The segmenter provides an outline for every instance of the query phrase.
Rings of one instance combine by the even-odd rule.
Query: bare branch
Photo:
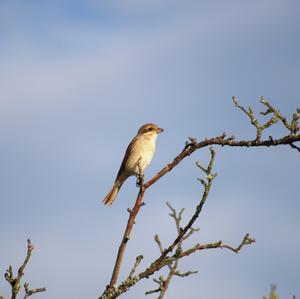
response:
[[[163,253],[165,249],[163,248],[162,244],[158,235],[156,234],[154,237],[154,239],[158,246],[161,254],[162,253]],[[172,269],[171,265],[168,265],[168,266],[170,270]]]
[[[266,147],[282,145],[289,145],[294,143],[300,141],[300,134],[296,134],[292,135],[287,135],[281,138],[277,139],[272,137],[261,141],[255,139],[253,140],[245,140],[225,139],[220,136],[214,137],[209,139],[205,139],[202,141],[195,143],[189,143],[187,147],[179,154],[175,157],[171,163],[170,163],[157,173],[154,177],[144,184],[145,189],[149,188],[152,185],[162,177],[172,170],[175,167],[184,159],[191,155],[195,151],[200,149],[211,145],[215,145],[235,147]]]
[[[195,151],[208,146],[215,145],[235,147],[266,147],[282,145],[289,145],[294,148],[298,148],[294,143],[300,141],[300,137],[298,123],[300,116],[300,109],[298,108],[290,124],[282,114],[272,106],[269,102],[262,98],[260,102],[267,107],[267,111],[261,114],[265,115],[274,114],[269,120],[261,126],[251,108],[246,109],[240,105],[234,96],[233,101],[236,106],[249,117],[251,124],[255,126],[256,130],[256,138],[252,140],[236,140],[234,136],[226,138],[226,132],[219,136],[211,138],[206,138],[199,142],[190,136],[183,149],[175,158],[148,181],[143,184],[143,176],[134,207],[130,211],[128,222],[119,248],[118,253],[110,283],[106,290],[100,298],[115,298],[120,292],[122,293],[137,282],[133,280],[138,276],[133,277],[130,282],[126,281],[126,284],[121,283],[119,287],[115,287],[116,284],[128,240],[129,240],[135,219],[143,203],[143,198],[145,191],[163,176],[165,175]],[[216,176],[216,174],[207,174],[206,180],[199,179],[205,188],[205,192],[200,204],[196,207],[196,212],[188,224],[181,232],[178,237],[161,255],[150,267],[140,274],[144,277],[147,277],[155,272],[154,269],[159,268],[162,262],[166,257],[189,231],[191,226],[199,215],[204,204],[210,188],[211,182]],[[262,140],[262,134],[263,130],[270,127],[278,121],[279,119],[286,128],[290,131],[288,135],[276,139],[271,136],[267,139]],[[109,294],[112,297],[104,297]]]
[[[133,226],[135,223],[135,219],[138,213],[143,201],[143,196],[146,189],[144,185],[141,185],[139,191],[134,207],[130,210],[130,214],[124,234],[120,245],[119,248],[116,261],[111,279],[110,283],[107,289],[111,288],[116,284],[120,269],[125,251],[127,243],[130,238],[131,233]]]
[[[250,118],[251,122],[251,124],[255,126],[256,127],[257,133],[256,140],[259,141],[261,140],[262,130],[262,128],[254,114],[254,113],[250,106],[247,111],[243,106],[241,106],[238,102],[238,101],[236,97],[232,97],[232,99],[236,107],[237,107],[242,111]]]
[[[183,208],[179,211],[178,216],[176,210],[172,207],[170,203],[166,202],[166,204],[171,211],[172,212],[168,215],[174,219],[178,234],[179,232],[180,234],[181,226],[180,228],[180,223],[182,219],[182,215],[184,211],[184,208]]]
[[[240,244],[239,245],[238,247],[234,248],[228,245],[224,244],[222,244],[222,248],[226,248],[231,250],[235,252],[236,253],[238,253],[245,245],[249,245],[255,242],[255,239],[249,237],[249,234],[247,233]]]
[[[286,119],[287,118],[283,117],[279,110],[275,109],[269,102],[262,97],[261,98],[260,102],[266,106],[268,108],[264,115],[266,115],[268,113],[273,113],[284,125],[288,130],[291,130],[291,126],[290,125]]]
[[[37,293],[44,292],[46,291],[46,288],[45,287],[41,288],[39,288],[29,289],[29,284],[27,283],[24,284],[25,294],[24,299],[26,299],[30,296]]]
[[[9,265],[9,267],[4,275],[4,276],[7,281],[11,286],[11,299],[16,299],[21,287],[20,283],[22,278],[24,275],[24,271],[31,257],[34,247],[29,238],[27,241],[27,253],[24,261],[18,270],[18,274],[15,278],[13,275],[13,270],[11,265]],[[35,293],[39,292],[43,292],[47,290],[44,288],[35,289],[29,290],[29,284],[25,282],[24,286],[25,290],[25,295],[24,299]]]
[[[182,273],[178,270],[178,266],[179,258],[172,263],[168,264],[169,272],[167,278],[160,276],[158,280],[154,278],[154,281],[160,286],[157,288],[152,290],[146,291],[145,295],[156,293],[160,292],[158,299],[162,299],[164,296],[170,284],[171,280],[174,276],[185,277],[197,273],[197,271],[189,271]],[[182,230],[181,225],[182,215],[184,211],[183,207],[177,214],[176,209],[172,207],[172,205],[167,201],[166,204],[170,210],[169,216],[174,220],[178,234],[180,234]],[[183,236],[176,246],[176,253],[182,252],[182,242],[192,235],[194,232],[199,230],[191,227],[189,232]],[[158,235],[155,235],[154,239],[158,246],[162,255],[165,250],[162,245],[162,244]]]
[[[235,248],[229,245],[225,244],[221,241],[216,242],[212,243],[204,244],[197,244],[193,247],[185,251],[180,254],[179,258],[190,255],[192,253],[196,251],[199,251],[207,249],[224,248],[232,251],[236,253],[238,253],[244,246],[249,245],[255,242],[255,239],[249,237],[249,233],[248,235],[247,233],[239,245]],[[173,256],[170,259],[178,258],[179,257]]]
[[[188,232],[196,220],[198,218],[203,206],[205,203],[209,193],[213,178],[216,176],[212,173],[208,173],[206,179],[207,181],[205,185],[203,194],[200,203],[197,205],[196,210],[194,214],[191,218],[187,225],[182,229],[180,231],[177,237],[173,242],[168,248],[164,250],[160,257],[154,262],[153,262],[149,268],[144,271],[143,276],[147,277],[157,271],[157,269],[162,262],[164,260],[168,253],[170,253],[175,247],[182,239],[184,235]],[[211,149],[211,157],[209,165],[213,165],[213,164],[215,157],[215,153],[213,149]],[[211,167],[210,170],[212,170]]]
[[[18,293],[19,293],[20,287],[20,283],[21,279],[24,274],[24,270],[26,266],[30,259],[32,252],[34,248],[29,238],[27,241],[27,253],[25,259],[23,263],[19,268],[17,277],[13,278],[13,273],[12,266],[10,265],[4,276],[11,286],[12,292],[12,297],[10,298],[14,299],[16,298]]]
[[[188,230],[186,226],[183,230],[180,223],[182,219],[182,215],[185,209],[181,209],[178,214],[175,209],[167,201],[167,205],[171,212],[169,216],[173,218],[176,226],[178,235],[176,239],[176,252],[173,256],[178,256],[178,258],[171,262],[164,265],[168,266],[170,271],[166,279],[164,279],[161,275],[158,281],[159,285],[159,288],[152,291],[146,292],[146,294],[150,294],[154,292],[160,292],[158,299],[162,299],[164,296],[170,284],[172,278],[176,275],[176,276],[185,277],[198,272],[194,271],[190,271],[183,273],[177,270],[178,266],[179,257],[182,252],[182,242],[192,235],[196,231],[199,229],[194,229],[190,223]],[[210,150],[211,158],[207,167],[199,167],[206,175],[206,181],[203,180],[204,184],[205,192],[209,192],[209,187],[211,183],[213,178],[215,178],[215,174],[212,174],[212,170],[213,164],[215,157],[215,152],[211,146]],[[156,234],[155,239],[160,249],[161,257],[165,255],[165,259],[169,259],[166,256],[166,248],[164,251],[159,238]],[[195,165],[200,165],[200,162]]]

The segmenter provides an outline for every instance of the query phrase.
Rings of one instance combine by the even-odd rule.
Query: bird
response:
[[[138,178],[137,184],[141,182],[140,178],[143,178],[145,169],[150,163],[152,159],[155,152],[157,135],[165,130],[152,123],[148,123],[141,126],[136,135],[132,140],[128,146],[124,157],[117,175],[113,186],[109,192],[103,200],[104,205],[111,205],[114,201],[121,187],[127,178],[134,175]]]

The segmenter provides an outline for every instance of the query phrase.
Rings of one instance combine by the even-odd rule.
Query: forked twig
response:
[[[6,280],[11,286],[11,299],[16,299],[21,287],[21,280],[24,275],[24,271],[31,257],[34,247],[30,240],[29,238],[27,241],[27,253],[24,261],[18,270],[18,274],[14,278],[13,271],[11,264],[4,275],[4,276]],[[46,288],[29,289],[29,285],[30,284],[26,283],[24,284],[25,294],[24,299],[25,299],[34,294],[37,293],[46,291]]]

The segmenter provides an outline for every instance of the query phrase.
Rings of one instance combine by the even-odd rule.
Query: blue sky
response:
[[[133,204],[137,192],[134,179],[129,179],[122,189],[115,204],[110,209],[102,206],[101,201],[111,187],[127,145],[141,124],[153,121],[166,130],[159,136],[156,155],[146,174],[149,179],[179,153],[188,137],[203,138],[218,135],[224,131],[241,139],[252,138],[255,132],[244,115],[233,106],[230,98],[234,95],[246,106],[250,105],[257,111],[263,109],[258,100],[262,95],[289,117],[299,105],[300,79],[299,6],[298,1],[145,1],[127,0],[126,1],[0,1],[0,133],[0,179],[1,221],[0,272],[4,272],[10,262],[16,267],[24,257],[27,237],[31,238],[36,247],[25,278],[33,287],[46,286],[49,290],[39,298],[97,298],[109,280],[117,249],[128,215],[126,209]],[[219,174],[199,222],[200,231],[189,244],[221,240],[236,245],[247,231],[258,240],[256,244],[244,249],[238,256],[224,250],[199,253],[182,261],[182,269],[199,269],[199,274],[186,279],[174,279],[166,298],[260,298],[268,292],[271,283],[277,284],[280,298],[291,298],[293,294],[300,296],[299,277],[300,253],[299,228],[299,153],[285,146],[271,149],[245,149],[217,148],[216,169]],[[186,218],[190,215],[202,191],[196,179],[200,174],[194,163],[208,161],[208,150],[200,150],[157,183],[145,196],[146,206],[139,214],[120,277],[125,278],[136,256],[142,253],[145,257],[141,270],[159,253],[152,237],[158,232],[165,245],[175,237],[175,227],[167,215],[166,200],[177,208],[186,207]],[[141,298],[146,290],[153,287],[152,281],[147,279],[123,298]],[[278,123],[266,135],[280,136],[286,133]],[[0,283],[0,290],[8,296],[8,289],[4,278]]]

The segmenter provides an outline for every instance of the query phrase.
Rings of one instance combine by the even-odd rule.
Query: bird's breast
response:
[[[128,169],[136,173],[140,172],[139,171],[137,164],[139,160],[139,166],[143,172],[147,166],[148,166],[152,159],[155,152],[156,140],[156,138],[149,138],[139,137],[141,138],[137,138],[134,145],[127,164]]]

